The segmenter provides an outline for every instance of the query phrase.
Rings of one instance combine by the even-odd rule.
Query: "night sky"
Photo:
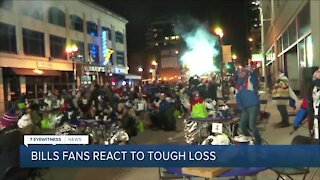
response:
[[[166,15],[172,16],[179,15],[187,15],[199,20],[201,22],[207,23],[212,26],[218,25],[222,27],[224,32],[223,43],[226,44],[231,44],[234,52],[242,59],[247,59],[249,52],[247,44],[247,13],[245,0],[148,0],[150,1],[144,0],[95,0],[95,2],[120,15],[126,18],[129,22],[127,25],[127,30],[128,52],[131,53],[142,49],[145,47],[146,31],[148,24],[160,17]]]

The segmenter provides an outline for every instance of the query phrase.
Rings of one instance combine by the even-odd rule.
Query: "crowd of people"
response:
[[[121,85],[116,86],[108,83],[104,85],[99,85],[95,83],[75,89],[71,91],[62,90],[61,93],[57,90],[47,92],[43,98],[32,101],[28,100],[24,94],[21,95],[17,104],[4,114],[0,120],[0,148],[12,148],[17,146],[22,142],[22,134],[40,134],[43,127],[43,122],[51,112],[56,112],[61,116],[61,120],[55,126],[60,126],[65,123],[77,124],[79,119],[88,119],[103,120],[112,118],[118,121],[130,137],[136,136],[138,132],[137,125],[140,120],[139,114],[143,112],[147,112],[151,124],[150,128],[159,130],[172,131],[176,131],[176,120],[186,115],[190,115],[192,108],[195,104],[202,103],[207,99],[216,100],[226,100],[226,93],[228,98],[234,98],[238,106],[240,114],[240,121],[239,123],[241,131],[245,136],[253,136],[255,140],[255,144],[261,144],[262,142],[260,134],[256,126],[260,113],[259,81],[257,71],[249,65],[238,70],[232,78],[228,78],[226,83],[218,76],[210,78],[201,78],[197,76],[191,77],[188,82],[167,83],[167,82],[139,84],[135,86]],[[289,126],[289,121],[287,107],[290,103],[290,99],[294,100],[294,106],[297,110],[306,109],[310,112],[313,110],[312,105],[312,97],[314,99],[316,93],[320,94],[319,87],[320,71],[316,71],[314,79],[314,89],[307,92],[301,105],[299,100],[290,87],[288,78],[283,70],[279,69],[280,75],[272,89],[271,93],[273,102],[277,107],[281,116],[281,121],[275,126],[281,128]],[[224,82],[228,86],[229,93],[223,92]],[[5,137],[8,132],[17,132],[11,133],[11,137]],[[309,115],[311,119],[314,115]],[[21,141],[15,141],[19,138]]]

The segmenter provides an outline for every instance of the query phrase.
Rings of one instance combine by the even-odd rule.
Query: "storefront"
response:
[[[6,109],[11,106],[14,102],[18,101],[19,98],[22,93],[25,93],[28,99],[33,99],[42,98],[47,92],[52,91],[50,92],[56,91],[61,92],[64,90],[68,91],[68,90],[72,89],[74,83],[72,80],[72,72],[64,71],[47,70],[33,69],[11,68],[4,68],[3,74],[4,90],[4,95],[6,104],[5,105]]]
[[[104,84],[102,83],[106,82],[106,68],[102,66],[98,66],[90,65],[79,64],[77,68],[79,72],[80,80],[80,84],[83,85],[88,85],[94,83],[92,82],[96,82],[99,84]]]

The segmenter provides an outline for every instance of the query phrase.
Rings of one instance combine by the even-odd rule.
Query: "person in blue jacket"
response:
[[[253,134],[255,140],[255,144],[261,144],[261,137],[256,125],[260,111],[260,103],[258,91],[258,82],[259,84],[258,76],[257,72],[250,66],[238,70],[238,74],[236,87],[237,89],[236,100],[241,110],[240,123],[240,127],[242,131],[243,135],[247,136],[251,135],[249,133],[249,128]]]

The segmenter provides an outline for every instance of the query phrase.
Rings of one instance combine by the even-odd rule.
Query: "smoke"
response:
[[[208,27],[198,21],[194,19],[189,17],[185,18],[179,18],[176,25],[174,30],[175,34],[179,35],[183,39],[186,44],[187,48],[183,55],[181,56],[180,61],[183,66],[188,69],[188,75],[192,76],[195,75],[202,75],[207,74],[214,71],[218,71],[218,68],[214,64],[214,60],[219,54],[219,49],[214,48],[220,43],[215,36],[211,34]]]

